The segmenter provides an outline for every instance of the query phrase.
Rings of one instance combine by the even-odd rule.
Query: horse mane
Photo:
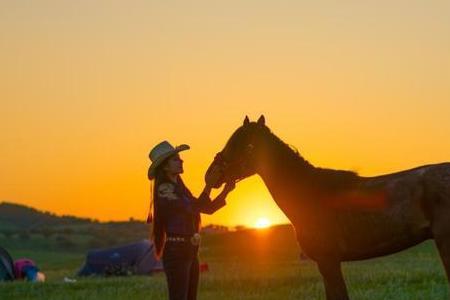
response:
[[[276,157],[282,160],[281,166],[286,169],[286,173],[290,176],[301,177],[303,180],[307,180],[309,185],[319,188],[319,186],[321,190],[336,191],[353,186],[358,182],[360,178],[356,172],[345,170],[338,170],[326,168],[316,167],[302,157],[298,150],[294,147],[286,143],[277,136],[266,126],[263,135],[267,142],[268,141],[267,145],[272,149],[271,153],[276,153]]]

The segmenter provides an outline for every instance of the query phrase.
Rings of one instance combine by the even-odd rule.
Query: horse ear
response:
[[[261,115],[257,122],[257,124],[261,126],[265,126],[265,119],[264,115]]]
[[[250,122],[249,118],[248,117],[247,115],[244,120],[243,126],[244,125],[245,126],[249,124]]]

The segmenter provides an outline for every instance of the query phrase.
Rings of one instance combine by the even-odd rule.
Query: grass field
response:
[[[200,255],[201,261],[209,263],[210,271],[201,274],[201,283],[199,289],[199,299],[207,300],[256,299],[278,300],[297,299],[325,299],[321,279],[313,261],[298,259],[299,253],[293,236],[287,226],[281,230],[249,231],[212,235],[204,238]],[[33,284],[22,282],[6,283],[0,284],[0,299],[166,299],[166,289],[163,273],[152,276],[78,279],[76,283],[66,283],[62,280],[65,276],[72,277],[84,261],[84,252],[53,252],[42,250],[14,249],[10,252],[15,257],[32,257],[46,274],[48,281],[42,284]],[[433,242],[429,241],[418,246],[394,255],[365,261],[345,263],[343,267],[351,299],[449,299],[448,284]]]

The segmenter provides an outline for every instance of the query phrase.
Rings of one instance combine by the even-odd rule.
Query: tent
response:
[[[92,250],[88,252],[85,264],[79,271],[77,276],[102,275],[149,275],[154,272],[163,271],[163,267],[161,261],[157,260],[154,255],[154,245],[148,240],[143,240],[139,242],[112,248]]]
[[[14,280],[15,276],[14,275],[14,266],[13,261],[10,255],[4,248],[0,247],[0,281],[10,281]]]

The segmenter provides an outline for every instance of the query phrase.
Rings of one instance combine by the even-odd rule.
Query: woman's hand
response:
[[[233,189],[234,191],[235,185],[235,181],[229,181],[231,182],[227,182],[224,187],[223,192],[228,193],[232,191]]]
[[[212,188],[214,188],[217,183],[221,181],[222,175],[223,177],[222,169],[216,166],[214,167],[209,169],[206,173],[204,178],[206,186]],[[216,186],[217,189],[220,186]]]

